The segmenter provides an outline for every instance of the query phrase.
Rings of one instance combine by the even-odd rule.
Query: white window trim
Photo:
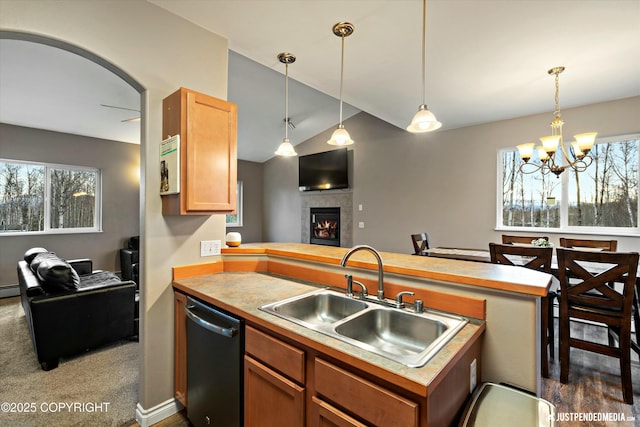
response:
[[[0,158],[0,162],[41,166],[45,168],[44,175],[44,230],[40,231],[26,231],[6,232],[0,233],[0,237],[5,236],[21,236],[67,234],[96,233],[102,232],[102,170],[99,168],[30,161]],[[50,228],[50,205],[49,207],[51,189],[50,180],[50,169],[64,169],[74,171],[87,171],[96,173],[96,186],[95,195],[96,203],[94,211],[94,227],[76,228]]]
[[[625,236],[640,236],[640,194],[638,198],[638,218],[636,227],[617,227],[569,226],[567,222],[568,220],[568,203],[567,205],[569,187],[568,185],[569,173],[563,173],[559,176],[562,181],[561,187],[560,224],[560,228],[509,226],[503,225],[502,193],[503,189],[502,177],[503,173],[503,167],[502,156],[504,152],[508,152],[517,151],[517,147],[506,147],[497,150],[496,199],[496,222],[495,231],[540,232],[555,234],[598,235]],[[596,144],[614,142],[629,139],[640,139],[640,133],[627,134],[605,137],[596,139]],[[640,168],[640,147],[638,153],[638,163]],[[640,182],[638,191],[640,192]]]
[[[243,227],[243,181],[237,181],[236,190],[236,214],[237,222],[226,222],[226,227]]]

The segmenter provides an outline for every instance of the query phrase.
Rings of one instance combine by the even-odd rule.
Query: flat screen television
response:
[[[299,191],[305,191],[320,190],[341,189],[349,187],[348,178],[348,155],[347,148],[340,148],[334,150],[307,155],[299,156]]]

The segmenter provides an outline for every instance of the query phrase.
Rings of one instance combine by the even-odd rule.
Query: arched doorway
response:
[[[100,247],[106,258],[111,257],[113,266],[118,267],[116,255],[125,237],[130,237],[131,231],[115,238],[109,243],[103,243],[101,239],[107,239],[110,235],[117,234],[116,227],[111,221],[108,227],[104,228],[102,233],[89,235],[78,234],[74,235],[3,237],[3,259],[0,264],[6,262],[10,264],[10,268],[15,277],[15,260],[20,257],[12,252],[14,247],[17,252],[24,252],[22,246],[24,241],[29,241],[29,245],[36,246],[41,242],[46,242],[42,245],[46,247],[56,238],[64,240],[57,248],[53,248],[61,257],[72,258],[86,257],[93,258],[83,247]],[[96,55],[86,50],[65,42],[32,34],[7,31],[0,31],[0,43],[7,41],[16,41],[22,43],[37,45],[39,49],[46,47],[51,49],[64,51],[67,55],[76,56],[102,69],[104,73],[111,74],[125,86],[132,90],[137,96],[137,109],[140,110],[141,98],[144,88],[133,78],[116,66]],[[137,156],[137,175],[136,212],[124,220],[135,223],[136,234],[139,234],[140,226],[140,145],[125,144],[136,148]],[[129,408],[138,400],[138,376],[139,364],[136,349],[135,354],[136,359],[129,360],[130,364],[128,376],[135,377],[135,384],[128,387],[129,392],[126,396]],[[73,383],[81,384],[86,380],[87,390],[94,388],[91,384],[100,384],[90,377],[96,372],[90,368],[82,372],[78,371],[78,375],[87,374],[85,379],[77,377],[67,383],[63,381],[55,384],[55,390],[65,393],[65,387]],[[68,160],[63,164],[74,165],[84,165],[77,163],[77,158],[88,158],[99,151],[91,143],[105,139],[110,139],[99,135],[91,139],[87,144],[86,151],[90,153],[86,156],[76,152],[68,153]],[[53,129],[48,126],[34,126],[35,134],[41,133],[49,135],[53,132],[74,136],[75,141],[82,137],[75,138],[74,130]],[[20,140],[6,138],[3,142],[2,157],[12,158],[15,149],[8,150],[8,145],[19,145]],[[64,97],[49,101],[39,100],[44,104],[51,104],[58,108],[62,102],[74,100],[73,93],[68,93],[68,98]],[[114,270],[108,266],[97,264],[94,260],[94,268]],[[16,127],[27,127],[27,123],[9,124]],[[73,74],[72,78],[82,81],[81,76]],[[139,124],[137,142],[141,141]],[[73,239],[85,242],[75,245]],[[113,141],[104,141],[119,145],[126,145]],[[113,375],[114,379],[118,376],[127,377],[118,373]],[[18,160],[28,160],[28,158],[14,157]],[[3,99],[8,93],[2,89]],[[76,359],[81,360],[84,355],[80,355]],[[132,410],[131,419],[136,414]],[[104,205],[102,210],[110,208]],[[110,184],[103,182],[103,187]],[[0,121],[4,121],[4,117],[0,117]],[[8,58],[3,55],[3,61]],[[125,152],[132,152],[132,148]],[[123,347],[129,343],[122,343]],[[42,162],[42,158],[36,160]],[[114,239],[118,243],[113,244]]]

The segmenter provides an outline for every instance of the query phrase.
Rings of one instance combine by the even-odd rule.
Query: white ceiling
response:
[[[298,60],[290,66],[289,111],[296,128],[288,133],[294,145],[337,124],[340,68],[340,39],[330,31],[334,23],[345,20],[355,24],[355,33],[345,40],[344,100],[356,108],[345,107],[345,118],[361,110],[404,129],[421,103],[421,27],[422,1],[418,0],[148,0],[228,39],[230,51],[228,99],[239,104],[239,159],[263,162],[271,157],[284,136],[284,65],[276,60],[277,53],[285,51],[295,54]],[[429,0],[427,7],[427,104],[447,129],[534,114],[553,111],[553,79],[546,70],[561,64],[568,68],[560,77],[560,105],[565,108],[640,95],[640,0],[519,0]],[[84,59],[52,47],[59,55],[48,57],[42,46],[27,46],[27,42],[0,40],[0,121],[131,142],[139,137],[138,124],[119,121],[131,117],[130,111],[99,107],[100,103],[138,109],[138,94],[104,69],[90,70],[81,64]],[[65,62],[57,76],[65,81],[53,80],[59,59]],[[91,135],[95,130],[106,128],[107,134]],[[106,120],[106,127],[91,121],[100,118]],[[68,129],[56,129],[68,118]],[[49,110],[39,114],[38,108],[49,106]],[[541,123],[541,134],[545,132],[546,123]]]
[[[0,122],[4,123],[139,144],[140,136],[140,122],[121,122],[124,120],[140,116],[140,112],[104,107],[99,104],[109,105],[136,110],[140,110],[140,94],[120,78],[105,68],[81,56],[62,49],[28,41],[0,39]]]

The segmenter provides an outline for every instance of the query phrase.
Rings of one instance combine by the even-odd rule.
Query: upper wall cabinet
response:
[[[163,139],[180,134],[180,194],[162,195],[162,207],[164,215],[205,215],[215,213],[233,213],[236,208],[237,154],[237,105],[232,103],[184,88],[180,89],[163,100],[163,122],[162,133]]]

